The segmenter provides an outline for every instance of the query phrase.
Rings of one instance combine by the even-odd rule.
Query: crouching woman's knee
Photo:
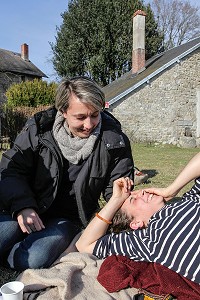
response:
[[[23,271],[27,269],[36,269],[45,268],[49,267],[51,263],[45,258],[45,254],[40,251],[31,251],[23,248],[23,247],[22,243],[17,243],[12,249],[8,257],[8,263],[11,268],[16,270],[19,271]]]

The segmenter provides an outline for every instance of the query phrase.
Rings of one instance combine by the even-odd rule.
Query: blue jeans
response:
[[[22,271],[29,268],[33,269],[40,268],[48,268],[61,254],[68,246],[76,234],[80,232],[80,228],[67,219],[61,218],[55,218],[44,222],[45,227],[46,228],[40,231],[34,232],[28,235],[23,233],[20,228],[17,221],[12,219],[11,215],[0,213],[0,265],[5,256],[9,254],[9,260],[10,266],[16,270]]]

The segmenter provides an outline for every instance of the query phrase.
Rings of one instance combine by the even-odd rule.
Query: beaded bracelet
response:
[[[99,219],[103,221],[107,224],[112,224],[112,222],[107,220],[102,217],[97,213],[94,215],[99,218]]]

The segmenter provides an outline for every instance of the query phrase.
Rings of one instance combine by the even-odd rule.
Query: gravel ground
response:
[[[10,269],[9,269],[2,267],[0,267],[0,286],[1,286],[6,283],[10,281],[12,281],[16,279],[16,277],[21,273]]]

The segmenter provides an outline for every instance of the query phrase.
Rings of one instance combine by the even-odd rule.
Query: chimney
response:
[[[145,18],[146,14],[143,10],[139,10],[134,13],[133,18],[133,41],[132,60],[132,74],[138,73],[138,71],[142,71],[145,67]]]
[[[29,56],[28,45],[26,44],[22,44],[21,47],[21,57],[24,61],[25,60],[29,61]]]

